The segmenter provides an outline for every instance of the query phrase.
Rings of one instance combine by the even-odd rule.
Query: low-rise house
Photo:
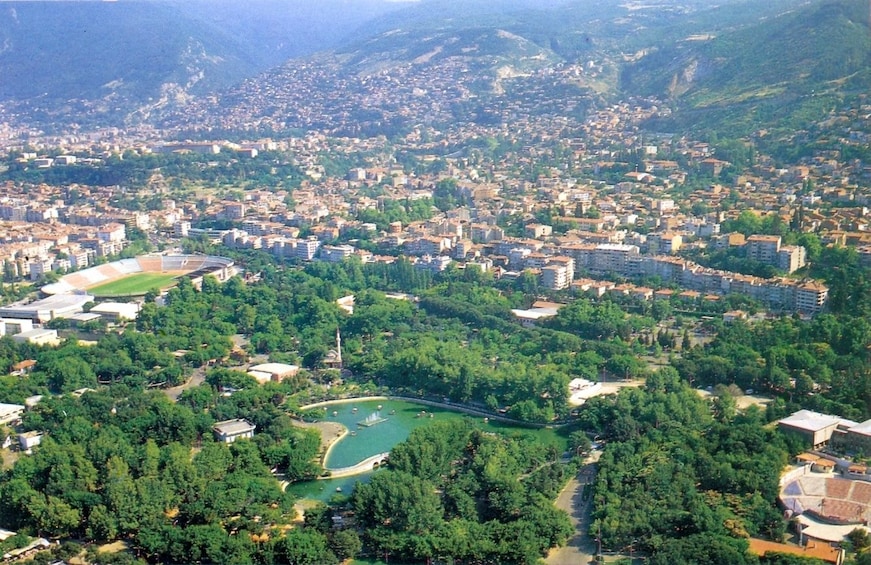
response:
[[[754,538],[750,538],[748,551],[753,554],[759,556],[763,556],[768,553],[778,553],[797,556],[802,558],[815,559],[836,565],[840,565],[844,562],[845,552],[843,549],[835,547],[829,544],[816,541],[809,541],[807,545],[803,546],[799,546],[780,543],[764,540]]]
[[[28,431],[30,432],[25,432],[18,435],[19,444],[22,451],[29,453],[34,446],[40,445],[43,435],[41,432],[35,431]]]

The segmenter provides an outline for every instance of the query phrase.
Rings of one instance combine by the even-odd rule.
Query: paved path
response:
[[[582,500],[584,484],[592,484],[595,479],[597,469],[596,462],[602,452],[595,452],[588,463],[582,467],[576,477],[572,478],[557,498],[555,505],[568,513],[575,529],[575,534],[570,538],[565,546],[552,551],[544,561],[549,565],[575,565],[592,563],[595,551],[595,542],[587,534],[589,528],[592,496],[586,501]]]
[[[174,403],[184,391],[201,385],[205,380],[205,367],[200,367],[193,370],[192,376],[184,383],[178,386],[164,389],[163,391]]]

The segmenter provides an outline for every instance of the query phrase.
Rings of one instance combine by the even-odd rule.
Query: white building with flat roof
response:
[[[300,367],[295,365],[271,362],[273,363],[264,363],[249,367],[248,374],[252,376],[262,384],[269,381],[278,382],[298,374]]]
[[[33,321],[29,319],[4,319],[0,319],[0,335],[14,335],[25,331],[29,331],[33,329]]]
[[[778,421],[778,425],[782,430],[799,434],[805,438],[814,449],[828,444],[836,431],[845,431],[857,425],[856,422],[836,416],[828,415],[806,410],[799,410],[791,415]]]
[[[253,437],[256,426],[244,419],[234,419],[215,423],[212,428],[217,439],[225,443],[232,443],[239,439]]]
[[[40,328],[36,328],[28,331],[24,331],[13,336],[13,340],[17,343],[30,343],[36,345],[56,345],[60,342],[57,330]]]
[[[65,317],[83,311],[83,306],[89,302],[94,302],[94,297],[87,294],[58,294],[26,304],[11,305],[0,308],[0,318],[27,319],[37,323],[43,323],[59,317]]]
[[[25,406],[24,405],[0,403],[0,424],[8,424],[20,420],[25,410]]]
[[[90,313],[97,314],[111,322],[116,322],[126,320],[131,321],[136,319],[140,310],[140,306],[136,303],[104,302],[94,306],[90,309]]]

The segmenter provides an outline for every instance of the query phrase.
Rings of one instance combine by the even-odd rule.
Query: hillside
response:
[[[429,0],[407,3],[378,0],[325,0],[315,9],[304,1],[255,0],[247,4],[164,1],[0,3],[0,103],[33,124],[122,125],[144,121],[185,132],[201,129],[278,131],[319,128],[356,134],[399,131],[406,124],[501,120],[517,112],[505,110],[519,101],[528,113],[559,112],[562,99],[575,116],[595,100],[653,96],[668,101],[675,111],[668,121],[649,126],[668,131],[710,130],[730,136],[780,128],[800,128],[852,94],[867,91],[871,85],[870,42],[867,5],[861,0],[733,0],[716,6],[699,0],[660,1],[500,0],[493,1]]]
[[[309,56],[317,52],[335,48],[355,37],[372,33],[367,27],[372,20],[403,9],[405,3],[380,0],[272,0],[246,0],[242,2],[233,2],[209,0],[163,0],[175,7],[188,17],[208,24],[239,41],[258,64],[256,68],[249,69],[248,76],[254,76],[258,72],[279,65],[292,58]]]
[[[74,111],[116,118],[143,104],[162,105],[227,85],[242,78],[253,63],[236,41],[209,27],[188,18],[169,6],[153,3],[65,2],[17,2],[0,4],[0,78],[0,99],[8,101],[27,101],[36,119],[42,111],[48,114]]]
[[[230,86],[291,58],[337,45],[361,21],[399,8],[378,0],[359,0],[351,9],[342,0],[323,0],[315,10],[310,2],[255,0],[243,3],[200,0],[184,1],[168,0],[156,2],[3,2],[0,6],[0,104],[11,108],[31,124],[61,127],[70,120],[85,126],[94,124],[117,125],[139,121],[168,108],[182,106],[193,98]]]
[[[526,107],[523,112],[559,111],[565,104],[554,106],[549,103],[564,96],[584,96],[585,91],[577,86],[567,93],[546,74],[562,60],[551,51],[503,29],[469,28],[434,31],[423,35],[402,29],[392,30],[352,44],[338,51],[304,59],[293,60],[209,98],[200,100],[181,112],[170,113],[158,123],[162,127],[181,130],[188,137],[197,131],[238,130],[256,131],[268,135],[295,130],[321,129],[336,134],[359,136],[399,133],[414,123],[448,124],[459,122],[499,120],[505,104],[513,100]]]
[[[826,0],[812,3],[751,24],[722,32],[700,33],[674,44],[650,50],[649,54],[627,65],[623,70],[621,88],[623,92],[657,96],[671,100],[678,110],[671,121],[658,126],[670,129],[716,129],[728,135],[744,135],[760,129],[792,129],[806,127],[807,121],[818,118],[846,97],[867,91],[871,84],[871,38],[868,19],[868,4],[863,0]]]

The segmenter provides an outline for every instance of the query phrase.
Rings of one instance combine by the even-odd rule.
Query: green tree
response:
[[[329,565],[339,563],[336,555],[329,549],[326,536],[316,531],[305,528],[295,528],[288,531],[286,535],[279,542],[278,554],[284,562],[294,565]]]
[[[342,529],[332,534],[329,538],[329,547],[339,560],[342,561],[356,557],[362,549],[362,543],[359,536],[356,531],[349,529]]]

